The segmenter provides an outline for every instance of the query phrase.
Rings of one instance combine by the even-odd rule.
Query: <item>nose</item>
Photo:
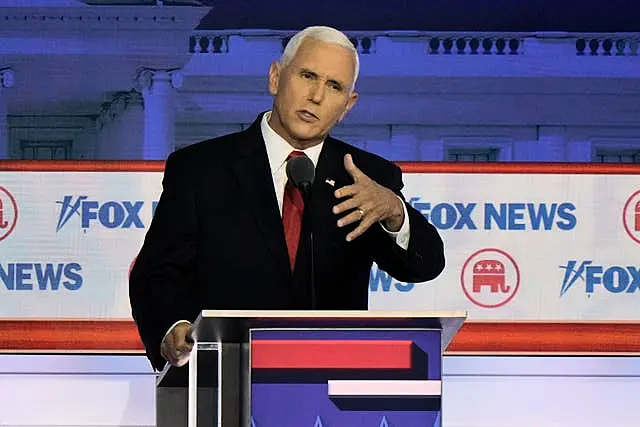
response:
[[[325,94],[325,86],[320,81],[316,81],[310,85],[309,90],[308,99],[315,104],[320,104],[324,98]]]

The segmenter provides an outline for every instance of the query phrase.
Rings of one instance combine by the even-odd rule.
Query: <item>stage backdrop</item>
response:
[[[400,283],[373,266],[370,281],[370,308],[375,309],[467,310],[470,322],[491,322],[497,325],[525,321],[554,326],[554,334],[565,324],[580,322],[628,326],[639,320],[638,299],[640,295],[640,182],[637,178],[638,166],[608,166],[565,164],[411,164],[403,164],[406,199],[438,228],[445,242],[447,265],[442,275],[430,283]],[[65,320],[100,320],[130,325],[127,276],[142,242],[161,191],[162,163],[147,162],[53,163],[21,162],[0,162],[0,317],[8,321],[27,321],[26,325],[57,318],[60,322],[46,322],[49,328],[65,324],[82,325]],[[211,270],[211,281],[217,286],[234,286],[216,281],[216,270]],[[479,343],[464,350],[481,350]],[[498,333],[497,340],[507,339]]]

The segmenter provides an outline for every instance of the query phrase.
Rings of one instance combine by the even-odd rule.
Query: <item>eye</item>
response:
[[[303,71],[302,70],[301,75],[304,79],[311,79],[313,77],[312,73],[305,71]]]
[[[342,86],[336,83],[331,83],[330,86],[331,89],[338,92],[342,91]]]

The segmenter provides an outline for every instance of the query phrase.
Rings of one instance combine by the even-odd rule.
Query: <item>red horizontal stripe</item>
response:
[[[411,348],[412,342],[407,340],[258,340],[252,342],[251,353],[251,364],[253,369],[411,369]]]
[[[126,320],[111,321],[91,320],[0,320],[0,350],[7,350],[18,351],[22,350],[55,351],[98,351],[102,352],[115,351],[140,351],[144,349],[139,337],[136,326],[132,321]]]
[[[467,322],[447,349],[448,352],[527,352],[532,353],[563,352],[586,353],[590,352],[611,353],[640,353],[640,323],[531,323],[527,322],[509,323],[483,323]]]
[[[37,172],[163,172],[165,161],[62,161],[46,161],[28,160],[14,161],[10,160],[6,161],[0,160],[0,171]]]
[[[614,323],[592,322],[586,323],[512,322],[476,322],[468,321],[461,329],[447,349],[446,354],[467,353],[467,352],[488,354],[505,353],[633,353],[640,354],[640,322]],[[127,320],[110,321],[96,320],[14,320],[0,319],[0,351],[89,351],[104,352],[139,351],[143,350],[135,324]]]
[[[483,174],[613,174],[640,174],[640,164],[568,163],[497,162],[478,163],[466,162],[396,162],[405,173],[452,173]],[[95,161],[91,160],[75,161],[26,161],[0,160],[0,171],[73,172],[163,172],[165,161]]]
[[[640,173],[640,164],[569,163],[541,163],[519,162],[489,162],[485,163],[459,162],[450,163],[446,162],[398,162],[398,164],[405,173],[455,173],[478,174],[591,174],[634,175]]]

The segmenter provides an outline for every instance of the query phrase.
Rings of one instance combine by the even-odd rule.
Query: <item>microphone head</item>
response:
[[[301,156],[292,157],[287,161],[286,170],[287,176],[296,188],[303,189],[310,187],[312,185],[315,175],[315,168],[312,161],[305,155]]]

